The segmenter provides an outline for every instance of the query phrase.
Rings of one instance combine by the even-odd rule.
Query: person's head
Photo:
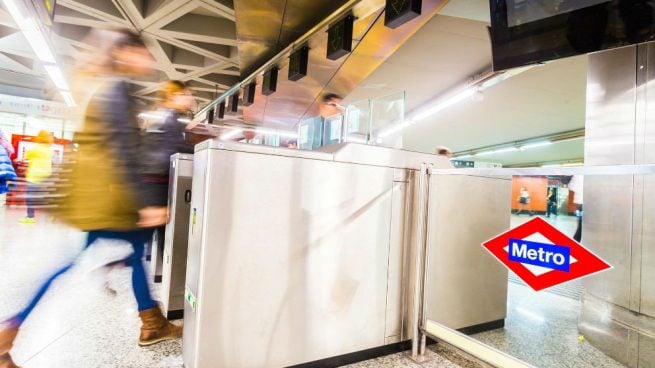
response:
[[[188,111],[192,109],[194,101],[191,91],[188,88],[184,83],[180,81],[173,80],[165,83],[160,91],[160,97],[162,100],[164,106],[173,109],[180,111]]]
[[[527,191],[527,188],[525,187],[521,187],[521,191],[523,192]]]
[[[435,153],[440,156],[443,156],[449,159],[452,158],[452,151],[448,148],[444,146],[439,146],[435,148]]]
[[[323,95],[321,99],[321,103],[319,109],[319,115],[324,118],[336,115],[342,112],[342,109],[340,108],[340,104],[342,100],[342,97],[336,94],[332,93],[328,93]]]
[[[144,42],[141,37],[137,34],[128,30],[120,30],[112,46],[109,51],[112,60],[113,72],[118,74],[135,75],[147,75],[153,71],[154,64],[154,60],[146,47]]]
[[[36,137],[35,141],[38,143],[43,144],[51,144],[55,141],[51,133],[44,130],[41,130]]]

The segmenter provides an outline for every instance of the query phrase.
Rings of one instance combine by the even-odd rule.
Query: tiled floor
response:
[[[21,330],[13,352],[16,361],[26,368],[97,368],[182,367],[181,341],[167,342],[147,348],[140,348],[136,345],[139,323],[129,281],[130,269],[117,269],[105,276],[90,273],[96,266],[111,260],[119,259],[130,251],[127,246],[105,243],[94,246],[71,272],[58,281]],[[588,344],[578,340],[577,325],[579,301],[550,293],[534,293],[521,285],[510,283],[509,309],[506,328],[474,335],[480,340],[540,367],[622,367]],[[50,271],[76,256],[82,244],[83,234],[41,218],[36,225],[20,225],[16,222],[23,212],[0,207],[0,320],[14,312],[25,303],[26,296],[32,293],[34,285]],[[427,362],[416,364],[401,353],[351,365],[348,368],[400,368],[475,367],[480,366],[437,344],[429,349]],[[575,231],[575,218],[552,219],[565,231]],[[513,226],[530,218],[527,216],[513,217]],[[108,293],[104,285],[106,279],[117,294]]]
[[[135,303],[131,294],[130,269],[115,269],[106,276],[89,273],[99,265],[120,258],[129,252],[128,246],[106,243],[94,245],[81,259],[77,266],[57,281],[21,329],[12,353],[15,360],[25,368],[139,368],[143,367],[178,368],[183,366],[181,354],[181,341],[168,342],[145,348],[136,346],[139,324]],[[19,225],[16,220],[23,215],[21,211],[0,207],[0,321],[15,312],[26,302],[26,297],[34,292],[34,286],[48,273],[76,256],[82,246],[83,234],[51,222],[46,218],[39,218],[37,225]],[[352,365],[351,368],[375,367],[385,368],[416,367],[438,368],[473,367],[470,363],[457,354],[435,347],[430,347],[429,360],[421,365],[416,364],[403,353],[396,354]],[[109,285],[118,292],[114,295],[106,291],[104,280],[109,280]]]

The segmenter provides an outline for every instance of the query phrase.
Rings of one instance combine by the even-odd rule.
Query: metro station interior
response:
[[[261,0],[0,0],[0,368],[96,368],[441,367],[655,367],[655,98],[655,2],[647,0]],[[517,256],[511,242],[524,244]]]

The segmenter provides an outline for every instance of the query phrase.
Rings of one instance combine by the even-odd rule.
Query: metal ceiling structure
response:
[[[347,2],[273,57],[266,56],[270,60],[259,67],[259,63],[248,65],[248,61],[263,59],[258,53],[250,50],[263,49],[270,53],[276,47],[267,47],[275,37],[271,33],[258,43],[244,36],[242,45],[241,29],[241,17],[255,18],[246,11],[241,12],[237,6],[239,45],[243,67],[249,70],[258,65],[251,74],[242,78],[241,82],[225,93],[196,115],[196,119],[204,119],[210,107],[228,99],[233,93],[239,93],[240,88],[252,82],[261,87],[264,72],[270,68],[275,67],[279,69],[277,91],[268,97],[261,93],[261,88],[257,88],[253,104],[242,108],[244,122],[248,124],[263,125],[292,129],[301,119],[317,114],[319,96],[327,92],[333,92],[346,96],[376,69],[406,41],[435,15],[448,2],[444,0],[427,0],[423,2],[422,14],[401,27],[394,29],[384,26],[384,0],[352,0]],[[327,45],[327,31],[330,26],[347,15],[354,16],[352,44],[352,52],[336,60],[331,60],[326,57]],[[303,46],[309,46],[309,70],[307,76],[297,81],[287,80],[290,53]],[[283,21],[282,26],[278,26],[280,36],[287,35]],[[289,31],[288,37],[295,35]],[[245,20],[245,29],[249,29]]]
[[[189,84],[200,106],[206,103],[239,80],[239,70],[234,6],[231,0],[57,0],[51,39],[59,60],[65,66],[71,66],[82,52],[95,50],[97,46],[85,42],[86,35],[93,29],[129,28],[143,35],[149,50],[156,60],[157,73],[153,77],[134,81],[140,87],[135,93],[146,100],[153,99],[161,81],[172,79],[182,80]],[[49,98],[47,76],[11,18],[4,9],[0,9],[0,83],[11,87],[7,92],[28,97]]]

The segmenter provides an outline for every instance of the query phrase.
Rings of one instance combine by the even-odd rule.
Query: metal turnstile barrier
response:
[[[184,290],[186,271],[189,225],[193,167],[193,154],[176,154],[171,156],[169,188],[169,216],[165,231],[165,237],[162,261],[161,303],[164,314],[170,319],[179,319],[183,317],[184,307]]]

